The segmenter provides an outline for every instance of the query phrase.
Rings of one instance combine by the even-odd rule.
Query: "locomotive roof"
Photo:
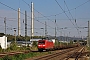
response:
[[[30,41],[38,41],[43,39],[30,39]]]

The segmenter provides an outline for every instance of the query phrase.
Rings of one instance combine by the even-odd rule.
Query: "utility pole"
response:
[[[43,30],[42,33],[43,31],[42,38],[44,38],[44,28],[39,28]]]
[[[61,36],[60,40],[62,41],[62,31],[60,31],[60,36]],[[61,47],[61,43],[60,41],[60,45]]]
[[[6,17],[4,18],[5,30],[5,49],[6,47]]]
[[[90,22],[88,20],[88,33],[87,44],[88,48],[90,45]]]
[[[27,35],[27,12],[25,10],[25,38]]]
[[[45,37],[47,37],[47,24],[45,20]]]
[[[67,46],[68,44],[68,40],[69,42],[68,37],[68,33],[66,39],[67,37]]]
[[[16,30],[14,30],[15,42],[16,45]]]
[[[26,46],[27,44],[27,39],[26,41],[27,33],[27,12],[25,10],[25,34]]]
[[[55,40],[56,38],[56,18],[55,20]]]

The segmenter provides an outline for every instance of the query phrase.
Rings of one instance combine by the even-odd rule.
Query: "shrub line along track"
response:
[[[0,58],[1,58],[8,55],[13,56],[11,55],[19,54],[32,52],[33,51],[27,50],[19,52],[14,51],[16,52],[12,52],[0,53]]]
[[[53,54],[49,54],[50,55],[42,56],[43,57],[36,58],[32,60],[56,60],[57,59],[57,60],[64,60],[64,59],[66,60],[65,58],[68,58],[71,54],[74,54],[75,52],[77,52],[77,51],[82,51],[84,49],[84,47],[75,47],[75,48],[70,48],[70,49],[67,49],[60,51],[56,53],[53,53]],[[79,55],[77,56],[77,59],[78,59]],[[68,59],[67,60],[68,60]]]

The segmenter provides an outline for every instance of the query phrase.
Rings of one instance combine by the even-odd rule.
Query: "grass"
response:
[[[87,47],[86,45],[87,50],[90,51],[90,47]]]
[[[1,58],[0,59],[1,60],[23,60],[29,58],[40,56],[48,54],[51,54],[51,52],[29,52],[31,53],[27,53],[23,54],[25,53],[21,54],[17,54],[12,56],[7,55]],[[36,44],[35,46],[35,43],[33,47],[27,47],[25,46],[21,47],[17,47],[17,44],[12,43],[10,47],[4,50],[2,49],[0,49],[0,53],[2,53],[9,52],[7,53],[14,51],[18,51],[31,50],[36,50],[34,51],[38,50]]]
[[[13,56],[8,56],[8,55],[2,58],[0,58],[0,60],[23,60],[28,58],[40,56],[48,54],[51,54],[47,52],[29,52],[31,53],[23,54],[17,54]]]

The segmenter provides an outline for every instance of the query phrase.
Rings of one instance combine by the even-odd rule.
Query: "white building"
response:
[[[0,37],[0,44],[2,49],[7,49],[7,37],[3,36],[4,37]]]

